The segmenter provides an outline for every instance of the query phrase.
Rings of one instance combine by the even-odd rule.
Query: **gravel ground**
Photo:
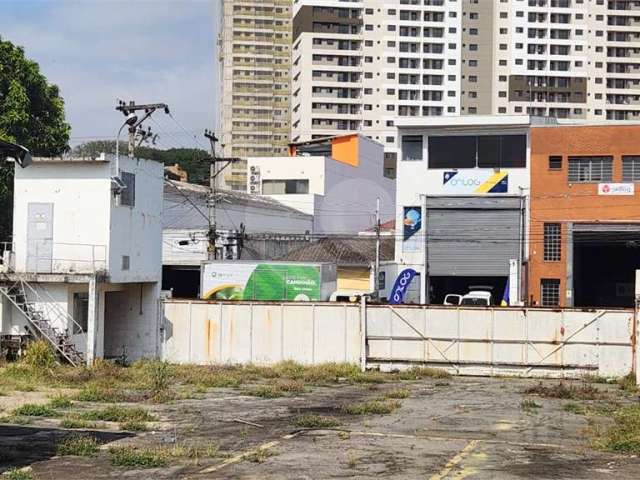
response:
[[[640,479],[640,460],[636,457],[600,452],[591,448],[592,436],[588,433],[597,425],[605,426],[612,420],[606,415],[582,415],[564,411],[569,400],[547,398],[523,393],[526,388],[538,384],[538,380],[458,377],[382,384],[339,385],[310,388],[302,395],[269,399],[242,395],[238,389],[211,389],[197,398],[146,407],[160,418],[154,430],[138,434],[118,432],[108,423],[101,424],[99,430],[88,432],[102,444],[102,450],[94,457],[55,456],[56,444],[69,433],[57,427],[56,420],[43,419],[26,426],[0,425],[0,470],[28,466],[35,479],[191,478],[255,479],[395,478],[400,479],[515,479],[530,478],[553,479]],[[212,442],[218,447],[217,454],[172,460],[165,467],[140,469],[113,466],[106,451],[109,446],[171,448],[176,445],[204,445]],[[390,391],[399,388],[406,390],[398,408],[390,414],[349,415],[342,410],[345,405],[381,398]],[[619,390],[617,385],[597,385],[604,392],[599,400],[570,400],[581,405],[632,403],[639,400]],[[295,422],[300,415],[319,415],[334,418],[339,425],[319,428],[301,428]],[[553,386],[559,382],[549,380],[542,383]],[[523,406],[523,400],[531,401],[530,407]]]

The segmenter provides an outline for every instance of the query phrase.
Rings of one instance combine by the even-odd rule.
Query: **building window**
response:
[[[121,267],[122,265],[122,270],[125,271],[130,269],[130,256],[126,255],[123,255],[122,258]]]
[[[462,136],[430,136],[428,141],[429,159],[429,168],[526,168],[526,135],[494,135],[472,136],[464,135]]]
[[[406,135],[402,137],[402,161],[419,161],[423,160],[423,137],[420,135]]]
[[[309,194],[309,180],[284,179],[282,180],[262,180],[262,193],[266,195],[291,194]]]
[[[128,172],[121,171],[120,174],[121,179],[125,187],[122,191],[120,195],[120,205],[124,206],[135,207],[135,174]]]
[[[562,156],[552,155],[553,156],[549,156],[549,170],[561,170],[562,168]]]
[[[561,261],[561,224],[557,223],[544,223],[544,261]]]
[[[569,182],[574,183],[607,182],[612,181],[612,157],[608,156],[583,156],[581,157],[569,157],[568,162],[568,178]]]
[[[558,306],[560,302],[560,279],[541,279],[541,302],[542,306]]]
[[[625,182],[635,182],[640,181],[640,156],[622,156],[622,180]]]

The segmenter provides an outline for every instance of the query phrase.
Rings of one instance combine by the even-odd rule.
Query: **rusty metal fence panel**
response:
[[[461,375],[519,375],[549,377],[576,377],[589,373],[609,377],[626,375],[633,370],[635,317],[633,310],[565,310],[508,308],[466,308],[423,306],[360,305],[332,303],[224,302],[169,300],[164,302],[163,341],[163,358],[172,362],[206,364],[242,363],[273,364],[283,360],[292,360],[305,364],[344,362],[365,365],[370,368],[393,369],[417,365],[437,366]]]
[[[316,364],[330,362],[345,362],[359,364],[361,359],[360,309],[358,305],[330,303],[224,302],[169,300],[164,302],[163,359],[175,363],[224,364],[252,363],[268,365],[284,360],[292,360],[305,364]]]
[[[633,335],[635,320],[633,310],[564,310],[497,308],[448,308],[444,307],[371,305],[367,307],[367,365],[385,369],[402,368],[416,363],[442,367],[458,374],[479,375],[491,375],[495,374],[555,377],[576,377],[588,373],[606,376],[622,376],[632,371],[634,342]]]

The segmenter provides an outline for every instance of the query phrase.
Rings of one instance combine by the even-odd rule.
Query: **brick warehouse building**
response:
[[[610,125],[571,125],[537,126],[531,128],[531,172],[528,292],[530,302],[537,305],[626,307],[634,304],[634,271],[640,267],[640,194],[635,184],[640,181],[640,125],[620,124]]]

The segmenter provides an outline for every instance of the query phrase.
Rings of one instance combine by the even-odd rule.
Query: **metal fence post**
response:
[[[367,307],[366,302],[366,297],[364,294],[361,298],[359,321],[360,325],[361,346],[360,359],[360,363],[361,371],[364,372],[366,371],[366,366],[367,354],[366,350],[367,344],[366,338],[367,322],[367,316],[366,311]]]
[[[640,270],[636,270],[635,283],[635,305],[633,319],[632,344],[632,348],[633,362],[632,367],[635,371],[636,385],[640,385],[640,357],[638,349],[638,342],[640,331],[639,319],[640,317]]]

